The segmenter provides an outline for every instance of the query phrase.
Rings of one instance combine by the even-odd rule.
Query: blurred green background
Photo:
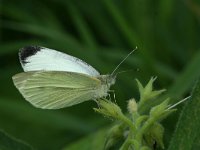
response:
[[[26,102],[14,86],[11,78],[13,75],[22,71],[18,58],[18,52],[19,48],[29,45],[39,45],[61,51],[80,58],[93,66],[103,74],[111,73],[120,61],[133,49],[138,45],[138,50],[126,60],[124,64],[120,67],[119,71],[132,69],[132,71],[120,74],[114,87],[116,95],[117,103],[125,110],[128,98],[139,96],[134,78],[138,78],[144,84],[149,80],[151,76],[158,76],[155,88],[167,88],[166,94],[172,97],[173,104],[189,93],[195,81],[200,75],[200,2],[196,0],[164,0],[158,1],[154,0],[150,1],[146,0],[83,0],[85,1],[75,0],[1,0],[0,3],[0,103],[0,128],[9,134],[28,143],[37,149],[42,150],[46,149],[51,150],[55,150],[63,148],[82,139],[87,138],[91,134],[103,129],[109,124],[114,123],[94,112],[92,108],[97,106],[94,102],[90,101],[68,108],[53,111],[37,109]],[[166,143],[169,141],[178,117],[181,107],[179,111],[162,123],[166,126],[166,133],[165,137]],[[102,144],[100,140],[98,144]]]

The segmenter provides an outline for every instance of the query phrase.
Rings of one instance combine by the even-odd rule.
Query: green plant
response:
[[[110,118],[114,119],[118,121],[118,123],[112,127],[110,132],[109,132],[107,140],[106,139],[105,149],[109,149],[111,147],[116,144],[119,139],[125,139],[123,145],[118,149],[122,150],[126,150],[130,149],[137,150],[153,149],[155,143],[164,150],[163,137],[164,131],[164,127],[160,123],[163,119],[176,110],[169,107],[169,99],[164,100],[163,102],[152,107],[148,113],[143,113],[139,110],[143,110],[143,112],[148,112],[145,109],[149,102],[153,101],[165,90],[153,91],[153,83],[155,80],[155,78],[151,78],[147,85],[144,88],[141,83],[137,80],[139,90],[140,94],[140,99],[138,102],[133,98],[128,101],[128,105],[127,107],[128,111],[128,115],[124,115],[118,105],[114,103],[109,100],[104,99],[98,100],[98,104],[100,108],[95,108],[94,110]]]

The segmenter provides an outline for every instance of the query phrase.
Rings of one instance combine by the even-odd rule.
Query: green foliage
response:
[[[144,84],[151,76],[157,76],[158,80],[155,87],[163,87],[167,90],[159,100],[151,103],[144,110],[149,111],[149,109],[168,97],[171,97],[170,103],[175,103],[188,94],[196,80],[200,75],[199,63],[200,59],[200,42],[199,44],[200,34],[199,13],[198,12],[199,4],[193,0],[189,1],[176,1],[170,0],[164,1],[126,0],[128,1],[116,0],[105,0],[99,1],[85,0],[84,2],[76,0],[21,0],[17,1],[13,0],[1,0],[0,5],[0,86],[0,128],[7,132],[11,135],[31,144],[34,148],[42,150],[47,149],[49,150],[60,149],[66,145],[75,148],[87,146],[88,149],[95,149],[104,143],[104,136],[108,132],[103,129],[109,123],[93,112],[92,108],[96,106],[95,103],[87,102],[73,107],[55,111],[45,111],[33,108],[23,99],[13,85],[11,78],[15,73],[22,72],[18,58],[18,49],[26,45],[40,45],[59,50],[80,58],[84,60],[96,68],[102,73],[110,73],[122,59],[133,49],[138,45],[138,50],[125,61],[119,70],[138,69],[139,71],[128,72],[119,75],[114,88],[117,100],[123,100],[128,99],[137,92],[134,79],[137,78]],[[177,112],[172,115],[164,122],[165,130],[164,143],[168,143],[172,136],[181,107]],[[116,101],[123,110],[127,107],[125,101]],[[194,149],[200,149],[199,139],[196,138],[197,143],[193,143]],[[197,108],[192,104],[192,109]],[[145,120],[145,116],[141,121]],[[168,144],[165,144],[166,149]]]
[[[139,80],[136,79],[136,81],[138,85],[140,96],[139,104],[138,105],[140,113],[145,113],[143,112],[148,111],[148,105],[146,105],[146,103],[150,103],[154,102],[152,101],[153,97],[154,99],[159,95],[165,91],[165,89],[159,90],[157,90],[153,91],[153,82],[154,82],[156,78],[151,78],[148,83],[145,87],[143,87]]]
[[[18,150],[33,150],[33,148],[32,148],[28,145],[21,141],[15,139],[9,136],[5,133],[1,131],[0,132],[0,149],[3,150],[15,150],[13,149]]]
[[[198,145],[200,145],[199,141],[200,133],[199,129],[200,125],[200,116],[199,118],[200,110],[200,81],[198,81],[195,88],[192,93],[192,97],[188,100],[187,104],[183,109],[179,118],[175,132],[174,131],[173,137],[170,143],[168,150],[193,150],[198,149]]]
[[[155,79],[151,78],[147,85],[144,88],[138,80],[137,81],[140,94],[140,102],[136,103],[135,99],[128,100],[128,110],[130,117],[125,116],[118,105],[108,100],[101,99],[97,101],[99,108],[93,109],[97,112],[105,116],[109,117],[118,121],[119,123],[111,128],[110,132],[105,144],[105,149],[107,150],[115,144],[119,138],[124,138],[124,143],[120,146],[119,150],[125,150],[132,149],[136,150],[145,149],[153,149],[154,142],[159,144],[157,145],[164,149],[163,138],[164,130],[163,126],[159,122],[162,120],[174,111],[173,107],[169,108],[169,99],[167,99],[161,103],[151,108],[149,113],[146,115],[142,114],[140,110],[143,107],[138,107],[142,103],[143,106],[148,105],[147,101],[155,100],[157,96],[161,94],[163,90],[155,91],[153,89],[153,84]],[[128,129],[124,128],[127,127]],[[124,134],[127,133],[127,135]]]
[[[73,143],[69,144],[64,148],[62,149],[65,150],[79,150],[77,149],[86,150],[90,150],[94,149],[97,150],[101,150],[105,147],[104,146],[102,143],[106,142],[105,141],[106,134],[107,130],[105,129],[101,129],[101,130],[97,132],[87,136],[87,138],[84,138],[80,140]]]

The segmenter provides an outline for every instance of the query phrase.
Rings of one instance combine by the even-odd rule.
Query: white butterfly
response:
[[[21,64],[23,68],[24,72],[14,75],[13,78],[14,83],[17,88],[26,100],[36,107],[46,109],[57,109],[70,106],[89,100],[93,99],[95,100],[107,96],[111,85],[113,85],[115,82],[116,75],[113,74],[109,75],[101,75],[98,71],[88,64],[81,60],[75,57],[50,49],[44,47],[34,46],[28,46],[20,49],[19,56]]]

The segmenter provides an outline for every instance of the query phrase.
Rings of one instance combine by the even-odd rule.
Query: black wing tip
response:
[[[20,49],[19,52],[19,56],[20,60],[23,64],[27,63],[26,59],[31,56],[34,55],[44,47],[36,46],[32,46],[31,44],[30,46],[26,46]]]

